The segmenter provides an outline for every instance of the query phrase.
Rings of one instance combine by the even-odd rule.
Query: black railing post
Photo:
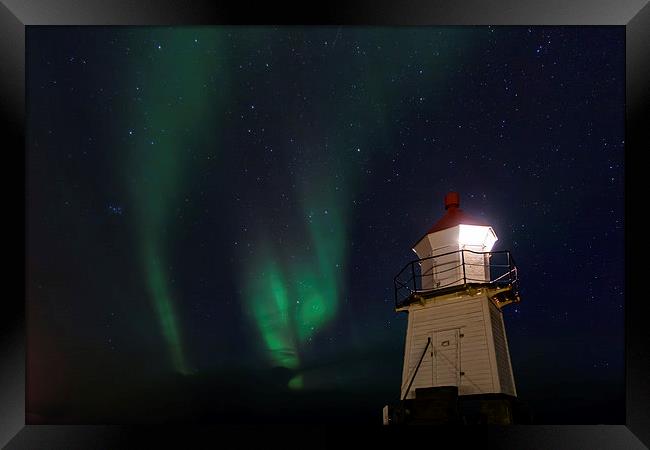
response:
[[[437,272],[436,258],[439,258],[453,254],[461,253],[461,263],[463,267],[463,285],[466,286],[468,282],[465,256],[465,252],[468,251],[473,254],[482,255],[488,260],[483,262],[490,271],[490,277],[484,282],[500,284],[507,280],[514,285],[518,285],[518,274],[516,262],[509,251],[485,252],[476,252],[472,250],[460,249],[454,251],[412,261],[406,264],[394,279],[395,306],[397,307],[418,291],[417,278],[421,279],[425,276],[430,276],[433,282],[435,279],[434,275],[449,271],[456,270],[458,266],[456,266]],[[433,259],[433,264],[431,270],[423,273],[422,269],[420,269],[420,274],[416,276],[415,269],[415,264],[430,260]],[[493,265],[491,258],[495,255],[502,259],[505,253],[506,264],[497,263]],[[431,286],[426,289],[427,291],[445,288],[455,284],[461,280],[457,280],[440,287]],[[412,287],[409,287],[409,280],[405,280],[409,264],[411,271]],[[401,294],[402,289],[407,289],[410,291],[408,295]],[[491,269],[497,269],[498,276],[495,277]],[[424,290],[421,280],[420,289]],[[507,268],[507,273],[500,273]],[[450,263],[444,263],[440,266],[444,266]]]
[[[395,305],[395,309],[397,309],[398,301],[398,295],[397,282],[398,281],[394,280],[394,293]]]
[[[431,345],[431,337],[428,337],[428,340],[421,357],[417,365],[414,373],[410,381],[405,394],[403,398],[402,397],[402,401],[406,400],[406,398],[414,381],[415,377],[416,376],[424,357],[425,356],[428,349],[429,345]]]
[[[463,279],[464,283],[462,284],[467,284],[466,277],[466,272],[464,256],[464,249],[461,249],[461,253],[463,272]]]
[[[413,292],[417,291],[416,286],[415,273],[414,268],[414,264],[412,261],[411,265],[411,269],[413,282]]]

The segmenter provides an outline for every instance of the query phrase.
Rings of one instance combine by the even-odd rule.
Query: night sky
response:
[[[415,256],[410,247],[444,212],[443,197],[450,189],[460,192],[462,210],[490,223],[499,237],[494,250],[511,250],[519,269],[522,302],[503,309],[518,396],[530,404],[538,423],[624,423],[624,159],[624,27],[185,27],[27,27],[27,69],[27,413],[31,423],[186,421],[293,422],[354,421],[381,424],[381,407],[398,399],[407,315],[394,313],[393,277]]]

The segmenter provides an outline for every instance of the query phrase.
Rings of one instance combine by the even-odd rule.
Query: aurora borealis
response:
[[[393,312],[393,276],[414,257],[411,246],[443,213],[442,198],[448,190],[459,190],[463,209],[490,222],[499,237],[495,250],[511,249],[521,271],[522,303],[504,312],[517,389],[548,423],[569,423],[577,415],[604,423],[622,414],[617,405],[598,417],[594,405],[623,403],[623,259],[624,31],[610,27],[32,27],[28,33],[27,213],[28,217],[28,408],[34,423],[125,417],[130,421],[215,417],[235,420],[223,410],[258,419],[280,409],[276,416],[305,420],[324,404],[358,418],[377,413],[398,395],[406,319]],[[541,401],[551,388],[568,407],[560,417]],[[128,399],[136,397],[143,406],[132,410]],[[577,385],[584,395],[572,396]]]
[[[131,192],[138,238],[141,248],[141,263],[149,291],[166,343],[169,347],[174,369],[185,374],[190,370],[184,354],[181,333],[175,311],[174,296],[169,285],[167,269],[168,258],[166,244],[174,230],[170,218],[182,200],[182,193],[187,190],[189,147],[196,146],[199,150],[210,145],[211,141],[197,143],[195,136],[200,134],[201,127],[212,126],[206,119],[215,104],[223,103],[227,88],[224,69],[220,70],[214,59],[201,59],[196,52],[186,51],[185,43],[195,41],[195,35],[182,30],[170,30],[160,36],[166,48],[163,53],[161,42],[153,41],[154,50],[161,50],[153,57],[150,49],[145,49],[137,44],[146,38],[147,32],[135,34],[134,58],[145,59],[145,63],[128,67],[127,72],[132,73],[137,97],[135,102],[128,106],[127,122],[142,124],[139,130],[128,129],[130,140],[126,145],[130,160],[128,184]],[[224,89],[214,93],[209,99],[203,96],[202,87],[216,76]],[[219,36],[213,31],[207,30],[201,37],[207,39],[218,49]]]

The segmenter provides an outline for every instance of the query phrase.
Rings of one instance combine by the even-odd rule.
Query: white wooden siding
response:
[[[458,340],[460,358],[457,370],[465,373],[460,378],[459,394],[466,394],[495,392],[494,371],[495,362],[490,360],[487,340],[484,305],[489,300],[484,296],[470,297],[465,297],[440,301],[432,301],[423,307],[414,307],[409,309],[409,317],[405,347],[405,356],[402,381],[402,397],[405,392],[429,338],[434,338],[433,332],[448,330],[458,330],[459,336]],[[434,369],[434,359],[430,348],[425,356],[407,397],[414,398],[415,388],[450,384],[448,379],[442,384],[436,383]]]
[[[462,268],[456,266],[460,266],[460,255],[457,253],[432,260],[423,261],[421,265],[422,283],[422,289],[430,289],[440,287],[446,287],[462,283]],[[455,226],[450,228],[445,229],[426,235],[417,243],[413,249],[420,259],[455,251],[459,250],[458,240],[459,226]]]
[[[501,392],[516,396],[516,391],[503,320],[502,313],[486,295],[473,296],[443,297],[429,299],[425,305],[412,304],[409,308],[409,316],[405,346],[401,396],[403,397],[420,358],[429,338],[432,344],[428,349],[408,394],[408,398],[413,398],[417,388],[460,384],[459,391],[460,395]],[[455,348],[452,342],[446,351],[451,352],[457,351],[459,356],[455,364],[449,364],[442,370],[435,352],[440,349],[436,342],[457,334]]]
[[[465,276],[468,283],[481,282],[489,282],[489,264],[484,254],[471,253],[474,252],[483,252],[485,248],[481,245],[465,245],[463,249],[470,250],[463,253],[465,265]]]
[[[463,276],[467,277],[467,282],[484,282],[490,280],[489,262],[484,255],[465,252],[463,256],[465,260],[465,273],[463,271],[461,254],[457,253],[438,257],[432,260],[423,261],[420,266],[421,274],[422,289],[440,288],[463,284]],[[459,239],[462,224],[426,235],[417,243],[413,249],[420,259],[460,250]],[[463,244],[463,248],[481,253],[486,249],[483,237],[480,242],[468,242]],[[489,227],[478,227],[485,230],[484,234],[493,233]]]
[[[442,288],[463,284],[463,272],[460,254],[458,252],[459,248],[457,243],[434,249],[433,257],[433,276],[435,287]],[[451,252],[457,252],[455,253],[447,254]]]
[[[493,339],[495,348],[498,374],[500,381],[502,392],[511,395],[516,395],[514,386],[514,382],[505,331],[502,314],[500,310],[490,301],[490,315],[492,327],[494,335]]]

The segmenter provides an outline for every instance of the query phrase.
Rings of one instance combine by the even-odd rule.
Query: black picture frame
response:
[[[287,4],[283,7],[275,2],[260,3],[163,0],[87,0],[83,2],[71,0],[3,0],[0,9],[0,117],[6,126],[4,154],[13,156],[4,172],[27,176],[24,147],[25,129],[25,29],[32,25],[252,25],[256,24],[355,25],[624,25],[626,36],[626,125],[625,152],[626,268],[633,268],[634,243],[638,235],[631,221],[631,210],[644,207],[631,183],[642,166],[631,164],[630,160],[649,148],[645,121],[650,103],[650,7],[645,0],[580,1],[554,0],[538,2],[532,0],[466,1],[443,0],[398,2],[385,0]],[[206,438],[216,443],[236,436],[242,446],[249,439],[265,442],[277,439],[285,443],[306,444],[305,438],[321,446],[332,446],[344,443],[369,445],[368,440],[387,446],[402,443],[407,432],[379,427],[373,430],[344,427],[340,430],[304,429],[300,431],[258,427],[200,427],[44,426],[25,425],[25,286],[24,282],[18,294],[4,294],[0,316],[0,443],[8,449],[157,447],[161,443],[190,447],[189,441]],[[650,443],[649,383],[650,349],[647,343],[646,319],[647,301],[633,293],[634,270],[627,270],[625,314],[626,318],[626,419],[625,425],[527,426],[495,427],[461,431],[457,437],[475,436],[504,448],[642,448]],[[5,192],[9,192],[11,217],[4,222],[16,228],[16,232],[4,234],[13,242],[12,234],[25,237],[25,197],[18,194],[19,181],[4,176]],[[11,285],[25,278],[26,260],[5,257]],[[408,435],[426,438],[430,430],[410,430]]]

